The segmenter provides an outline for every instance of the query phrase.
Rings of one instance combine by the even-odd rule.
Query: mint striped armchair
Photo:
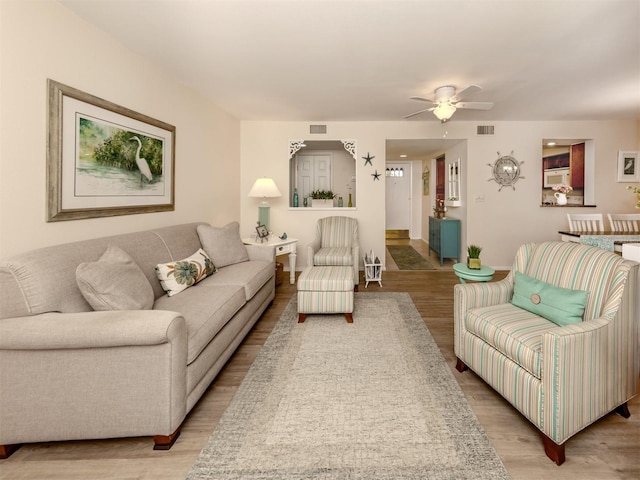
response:
[[[638,296],[638,264],[597,248],[569,242],[547,242],[520,246],[512,269],[504,281],[456,285],[454,291],[454,348],[457,359],[456,369],[461,372],[470,368],[499,393],[540,430],[546,454],[559,466],[565,461],[565,441],[600,418],[613,411],[629,418],[627,401],[636,394],[640,368],[639,323],[635,309]],[[561,288],[588,291],[582,318],[571,324],[562,326],[510,303],[514,292],[515,271]],[[532,302],[541,300],[531,293]]]
[[[307,246],[307,258],[308,266],[351,266],[353,270],[353,282],[356,287],[359,283],[359,258],[358,225],[357,219],[343,216],[334,216],[318,219],[315,240]]]

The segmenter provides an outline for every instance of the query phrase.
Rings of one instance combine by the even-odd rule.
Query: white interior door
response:
[[[386,224],[385,228],[388,230],[411,230],[411,164],[402,162],[394,163],[388,162],[386,165]]]
[[[332,160],[331,154],[323,154],[305,155],[296,155],[296,186],[300,199],[310,195],[313,190],[332,190],[331,174]]]

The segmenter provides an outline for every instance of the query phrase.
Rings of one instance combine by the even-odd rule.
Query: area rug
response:
[[[327,480],[350,479],[507,479],[508,474],[467,402],[437,346],[407,293],[355,293],[354,324],[347,324],[343,315],[308,315],[304,324],[298,324],[295,296],[286,308],[188,475],[188,479],[320,479]]]
[[[387,249],[394,260],[400,271],[401,270],[433,270],[435,269],[431,263],[422,256],[410,245],[387,245]]]

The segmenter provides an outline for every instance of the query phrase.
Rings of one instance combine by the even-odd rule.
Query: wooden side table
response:
[[[492,280],[495,270],[492,268],[484,265],[479,269],[470,269],[466,263],[457,263],[453,265],[454,271],[461,281],[461,283],[466,283],[466,280],[477,281],[484,282]]]
[[[276,236],[272,236],[267,242],[262,242],[254,237],[243,238],[242,242],[247,245],[255,245],[274,248],[276,257],[278,256],[287,254],[289,259],[290,277],[290,284],[295,284],[295,270],[297,253],[297,245],[298,239],[289,237],[284,240],[282,240]]]

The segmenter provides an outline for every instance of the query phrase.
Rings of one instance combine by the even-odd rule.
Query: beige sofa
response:
[[[156,449],[169,449],[179,434],[179,426],[275,296],[275,260],[273,248],[241,245],[237,223],[220,228],[194,223],[49,247],[21,254],[0,262],[0,456],[6,459],[21,443],[142,436],[153,436]],[[109,249],[126,252],[132,261],[126,266],[143,271],[139,283],[126,289],[131,301],[138,301],[138,287],[149,295],[148,309],[136,309],[93,311],[94,299],[79,287],[80,266],[105,266],[101,262]],[[156,274],[156,265],[176,263],[200,250],[204,250],[218,267],[218,271],[174,296],[167,296]],[[102,275],[101,281],[117,278],[120,264],[110,263],[111,274]],[[100,292],[99,301],[110,303],[109,293]]]

